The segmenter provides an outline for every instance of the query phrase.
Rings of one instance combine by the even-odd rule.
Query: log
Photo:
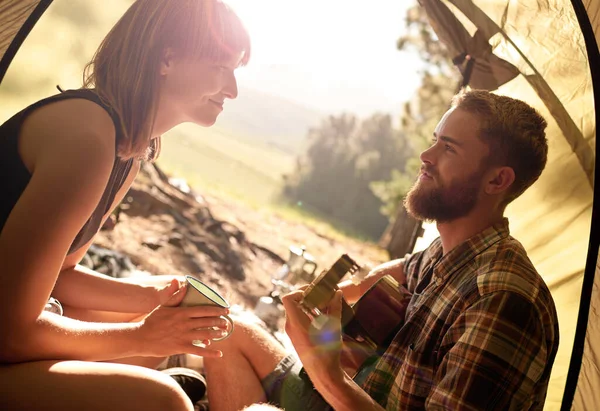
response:
[[[413,251],[415,244],[418,238],[423,235],[423,230],[421,221],[414,219],[407,213],[405,208],[402,205],[399,209],[393,222],[389,224],[379,242],[379,245],[387,251],[391,259],[401,258]]]

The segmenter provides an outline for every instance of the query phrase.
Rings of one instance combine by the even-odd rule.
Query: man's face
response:
[[[451,109],[443,116],[435,130],[432,145],[420,155],[422,163],[420,175],[408,194],[405,203],[408,212],[414,217],[421,220],[443,222],[451,221],[469,214],[478,203],[489,150],[488,146],[478,137],[479,127],[479,120],[473,115],[460,109]]]

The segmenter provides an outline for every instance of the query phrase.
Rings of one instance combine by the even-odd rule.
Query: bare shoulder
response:
[[[56,102],[39,108],[29,115],[21,130],[20,141],[20,150],[23,161],[28,169],[32,172],[43,162],[60,160],[61,162],[86,164],[90,167],[97,166],[104,162],[113,162],[115,151],[115,128],[112,119],[106,110],[94,102],[84,99],[69,99]]]

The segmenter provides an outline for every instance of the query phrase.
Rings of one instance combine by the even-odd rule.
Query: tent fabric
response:
[[[589,20],[593,31],[595,36],[597,45],[600,45],[600,3],[594,0],[583,0],[582,2],[584,7],[586,11],[587,17]]]
[[[600,210],[599,198],[596,192],[592,220],[592,231],[590,239],[590,251],[582,293],[580,314],[576,339],[567,383],[567,387],[563,401],[563,410],[572,405],[572,410],[600,410],[600,348],[597,343],[600,337]],[[593,34],[588,40],[587,44],[595,90],[596,102],[600,101],[600,54],[597,49],[600,44],[600,4],[595,0],[583,0],[581,3],[574,1],[583,29],[588,22]],[[595,173],[597,182],[600,175],[597,159]],[[600,113],[596,112],[596,119],[600,118]],[[597,263],[593,272],[594,259]],[[596,258],[591,254],[596,252]],[[583,4],[583,11],[579,6]]]
[[[524,244],[530,257],[552,292],[558,311],[560,331],[560,344],[551,379],[545,409],[553,410],[561,407],[573,346],[589,242],[593,201],[593,183],[595,168],[596,120],[592,79],[585,42],[574,8],[569,0],[519,0],[420,0],[436,33],[453,54],[475,53],[474,57],[515,67],[521,74],[500,86],[495,92],[524,100],[539,110],[548,121],[547,135],[549,143],[549,155],[547,167],[538,181],[507,209],[512,235]],[[584,358],[585,381],[578,389],[577,400],[585,401],[598,395],[598,391],[586,389],[586,385],[598,387],[599,350],[587,345]],[[485,54],[479,58],[472,46],[476,38],[489,40],[489,49],[497,58]],[[599,7],[589,1],[588,5],[594,9],[591,18],[598,34]],[[599,409],[587,403],[575,403],[575,409]],[[589,321],[597,325],[598,319],[592,309]],[[452,18],[447,17],[444,9],[451,10]],[[486,76],[494,76],[494,70],[487,70]],[[478,83],[470,82],[474,89]]]
[[[596,261],[595,274],[595,280],[593,284],[589,310],[590,315],[586,324],[586,332],[580,371],[578,374],[577,385],[573,400],[573,410],[600,410],[600,372],[599,368],[600,360],[600,351],[598,345],[598,338],[600,338],[600,321],[598,317],[600,313],[600,252]]]
[[[432,26],[447,43],[456,56],[475,56],[470,85],[491,89],[498,86],[497,92],[525,100],[538,109],[550,122],[547,130],[550,148],[548,165],[539,181],[507,209],[512,234],[523,243],[535,265],[551,289],[559,315],[561,341],[552,376],[546,404],[548,410],[559,409],[564,394],[569,366],[576,382],[572,410],[600,410],[600,347],[592,342],[600,340],[600,265],[597,236],[588,244],[592,214],[594,175],[598,175],[596,160],[596,121],[593,76],[600,76],[598,49],[600,42],[600,1],[591,0],[420,0],[424,7],[437,7],[439,17],[435,20],[435,11],[431,11]],[[0,0],[0,82],[25,36],[53,0]],[[580,335],[582,344],[573,351],[577,318],[587,318]],[[580,26],[589,21],[594,34],[591,40],[583,36]],[[589,53],[596,53],[596,65],[591,75]],[[572,352],[584,352],[581,362],[573,355],[574,364],[569,364]],[[581,293],[587,255],[588,267],[585,277],[586,287]],[[600,88],[600,81],[596,81],[595,88]],[[424,236],[431,239],[431,232]],[[420,248],[427,245],[420,241]]]
[[[7,1],[0,2],[0,15],[2,19],[2,28],[0,34],[0,58],[2,58],[16,35],[39,2],[38,0],[9,0]]]
[[[0,4],[0,57],[1,61],[0,66],[0,80],[1,82],[9,65],[22,42],[39,17],[52,1],[28,0],[2,0]]]
[[[520,74],[519,70],[511,64],[493,54],[489,42],[488,34],[481,30],[477,30],[472,36],[447,6],[439,1],[422,0],[421,4],[430,18],[430,23],[433,29],[460,63],[466,54],[474,63],[471,73],[467,74],[461,70],[463,76],[469,77],[467,82],[472,88],[480,89],[493,90],[513,79]]]
[[[519,54],[524,66],[528,70],[521,70],[521,72],[540,97],[551,113],[561,130],[563,135],[569,142],[573,150],[577,154],[589,180],[593,181],[594,159],[593,149],[586,145],[580,131],[566,111],[561,101],[556,95],[538,68],[533,62],[530,54],[524,50],[522,50],[523,46],[514,43],[513,36],[508,35],[510,28],[521,30],[522,22],[512,27],[506,23],[497,23],[486,14],[481,12],[480,8],[469,0],[455,0],[454,2],[460,11],[479,28],[474,37],[481,33],[479,37],[490,38],[495,35],[501,35],[504,42]],[[534,44],[548,49],[551,41],[558,41],[561,37],[540,38],[541,42]],[[560,18],[551,14],[547,20],[555,22]],[[549,5],[548,10],[561,11]],[[530,7],[523,7],[528,10],[538,11]],[[509,2],[504,10],[509,11]],[[476,84],[472,83],[473,88],[479,88]],[[485,1],[486,7],[489,2]]]

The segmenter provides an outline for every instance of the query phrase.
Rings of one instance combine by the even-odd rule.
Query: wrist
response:
[[[151,311],[160,305],[164,303],[163,298],[160,287],[146,285],[142,285],[143,289],[143,293],[146,295],[146,299],[148,306],[147,312]]]
[[[330,364],[325,364],[322,359],[322,357],[318,357],[313,361],[308,361],[308,364],[302,361],[305,368],[316,388],[319,387],[329,390],[330,388],[339,387],[345,383],[347,375],[343,370],[340,365]]]
[[[348,395],[351,379],[341,368],[333,372],[319,374],[319,375],[315,380],[311,379],[316,390],[330,403],[334,399],[344,398]]]
[[[137,312],[141,312],[148,313],[161,304],[161,298],[160,289],[154,285],[142,284],[128,280],[125,280],[124,283],[135,287],[135,292],[131,293],[132,301],[135,301],[135,305],[139,306],[139,309],[134,310]]]
[[[127,327],[123,336],[124,338],[124,345],[130,347],[131,351],[128,356],[151,356],[151,351],[147,345],[147,338],[144,338],[142,324],[143,326],[143,321],[139,321],[141,322],[136,322],[127,324]]]

